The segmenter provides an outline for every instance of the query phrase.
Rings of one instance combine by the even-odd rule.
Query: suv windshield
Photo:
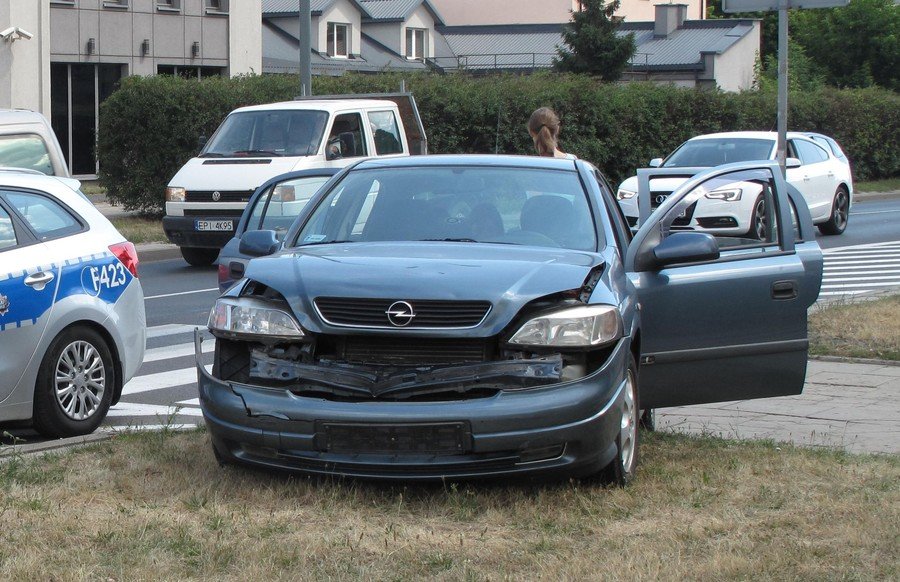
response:
[[[43,140],[40,136],[32,134],[20,134],[16,135],[0,135],[0,166],[24,168],[38,171],[48,175],[53,175],[54,173],[48,150]]]
[[[380,168],[351,172],[322,199],[294,241],[295,245],[384,241],[449,241],[453,242],[515,244],[583,250],[597,250],[597,237],[588,200],[577,174],[564,171],[514,168],[454,167]]]
[[[662,167],[709,167],[736,162],[764,160],[769,160],[773,148],[775,144],[773,140],[765,139],[737,138],[715,138],[711,139],[692,139],[683,144],[664,161]]]
[[[228,116],[201,153],[199,157],[262,157],[285,156],[306,156],[314,154],[318,151],[328,114],[323,111],[297,110],[272,110],[235,113]]]

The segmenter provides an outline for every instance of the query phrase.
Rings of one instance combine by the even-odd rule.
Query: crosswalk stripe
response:
[[[178,344],[159,348],[147,349],[143,362],[145,363],[182,357],[195,354],[193,342],[188,344]],[[204,342],[201,346],[202,353],[210,353],[214,351],[214,342]]]
[[[197,380],[197,371],[195,367],[190,367],[134,377],[125,385],[122,392],[122,396],[127,396],[164,388],[186,385],[196,384]]]
[[[199,408],[180,406],[173,406],[120,402],[109,410],[108,417],[137,416],[157,416],[164,419],[174,416],[203,416]]]
[[[887,282],[874,282],[866,283],[864,287],[900,287],[900,282],[894,281],[889,281]],[[834,285],[828,284],[823,284],[821,288],[824,289],[838,288],[851,287],[858,287],[861,285],[843,284],[838,284]]]
[[[170,324],[166,324],[149,328],[148,327],[147,336],[148,339],[195,332],[193,331],[200,326],[196,325]]]
[[[853,281],[891,281],[895,280],[900,281],[900,274],[896,275],[867,276],[851,277],[840,277],[827,279],[828,283]]]

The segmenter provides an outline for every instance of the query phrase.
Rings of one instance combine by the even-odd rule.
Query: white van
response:
[[[0,109],[0,167],[11,167],[37,171],[47,175],[62,177],[70,176],[60,145],[47,119],[41,114],[33,111],[18,109],[8,110]]]
[[[188,161],[170,181],[165,193],[166,209],[163,226],[169,240],[179,246],[183,257],[191,265],[209,265],[216,259],[219,251],[233,235],[245,206],[257,187],[272,177],[290,171],[326,167],[343,167],[363,157],[394,157],[426,152],[424,132],[411,94],[390,94],[393,100],[348,96],[300,99],[293,101],[240,108],[230,113],[196,157]]]

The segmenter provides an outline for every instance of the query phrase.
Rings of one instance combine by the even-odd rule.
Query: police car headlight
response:
[[[612,342],[621,337],[623,327],[619,310],[611,305],[593,305],[567,309],[537,317],[525,323],[512,337],[508,343],[531,346],[584,347],[598,346]]]
[[[622,200],[630,199],[634,197],[637,193],[633,191],[624,189],[619,189],[617,192],[617,199]]]
[[[229,334],[288,338],[303,338],[304,334],[296,320],[288,313],[282,310],[272,308],[264,301],[246,298],[220,298],[210,312],[208,324],[210,330]]]
[[[186,189],[181,187],[167,187],[165,191],[165,200],[168,202],[184,202],[186,198]]]
[[[708,199],[728,201],[739,201],[741,198],[742,190],[738,187],[733,189],[716,190],[708,193],[704,196]]]

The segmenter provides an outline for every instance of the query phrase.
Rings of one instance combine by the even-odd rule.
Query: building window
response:
[[[348,40],[349,32],[349,25],[329,22],[327,34],[327,54],[332,57],[348,58],[349,54],[349,44]]]
[[[52,0],[49,2],[53,5],[70,6],[75,6],[76,3],[75,0]]]
[[[205,9],[208,14],[227,14],[229,9],[228,0],[205,0]]]
[[[410,60],[423,60],[427,57],[425,48],[426,36],[426,29],[406,28],[406,58]]]
[[[161,11],[181,11],[181,0],[156,0],[157,9]]]
[[[103,8],[127,9],[129,4],[129,0],[103,0]]]

